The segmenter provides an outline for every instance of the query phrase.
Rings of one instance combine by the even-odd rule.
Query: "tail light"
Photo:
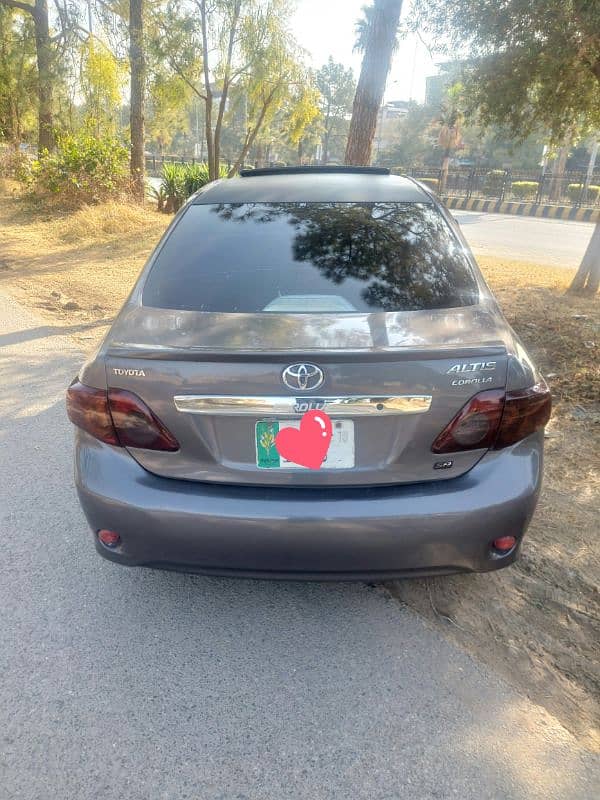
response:
[[[487,448],[500,449],[520,441],[546,425],[550,417],[551,409],[551,394],[546,384],[543,382],[527,389],[507,392],[500,390],[487,390],[472,397],[442,432],[438,436],[432,446],[432,452],[438,454]]]
[[[137,395],[125,390],[116,389],[102,390],[86,386],[76,381],[67,389],[67,412],[71,422],[101,441],[112,445],[173,452],[179,449],[178,442],[151,410]]]
[[[66,402],[68,416],[72,423],[90,434],[97,439],[111,445],[120,446],[109,409],[107,392],[87,386],[76,381],[68,388]]]

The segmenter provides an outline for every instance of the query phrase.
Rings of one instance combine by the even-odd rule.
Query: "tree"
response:
[[[144,116],[145,62],[144,31],[144,0],[129,0],[129,50],[130,72],[130,127],[131,145],[130,168],[133,192],[138,200],[143,201],[145,195]]]
[[[554,146],[562,146],[567,135],[580,135],[600,129],[600,5],[597,0],[505,0],[501,3],[482,3],[478,0],[417,0],[416,24],[434,40],[447,42],[447,52],[456,45],[469,48],[471,59],[464,79],[471,107],[477,109],[484,124],[499,124],[510,129],[514,136],[522,139],[542,128],[548,129]],[[596,294],[600,285],[600,223],[598,223],[570,290]]]
[[[239,103],[244,103],[245,126],[241,136],[240,149],[231,170],[232,174],[243,163],[261,131],[268,127],[293,86],[306,81],[306,75],[299,62],[301,54],[287,28],[290,6],[289,0],[194,0],[195,13],[191,13],[184,0],[171,0],[162,14],[157,15],[159,34],[155,46],[170,69],[202,102],[208,165],[211,181],[219,176],[222,139],[226,120],[239,110]]]
[[[342,127],[347,127],[345,118],[351,108],[356,87],[352,69],[346,69],[342,63],[336,63],[330,55],[327,62],[316,72],[316,84],[321,96],[320,104],[323,128],[321,161],[323,165],[328,163],[330,151],[330,144],[332,137],[340,134]]]
[[[122,65],[111,50],[100,40],[90,34],[81,47],[81,77],[80,90],[85,100],[85,112],[86,122],[92,120],[96,127],[97,135],[106,132],[115,134],[118,123],[118,112],[121,100],[121,91],[123,87],[123,74]]]
[[[35,103],[34,98],[36,86],[35,45],[32,19],[29,14],[25,16],[9,8],[0,6],[0,138],[9,142],[16,148],[30,129],[35,120]]]
[[[344,163],[354,165],[368,165],[371,159],[372,145],[375,133],[379,109],[381,105],[396,43],[396,37],[403,0],[374,0],[373,5],[365,10],[365,16],[358,26],[358,34],[357,49],[363,52],[361,71],[353,103],[353,109]]]
[[[284,108],[282,131],[284,138],[293,146],[297,148],[297,162],[302,165],[304,154],[304,148],[314,141],[321,115],[319,107],[319,92],[308,76],[309,79],[305,82],[295,84],[290,92],[286,108]]]
[[[0,0],[0,4],[13,9],[17,9],[31,16],[34,23],[36,49],[37,71],[38,123],[38,147],[40,151],[45,149],[52,150],[55,144],[53,113],[53,75],[54,49],[50,34],[47,0],[35,0],[31,3],[21,0]]]

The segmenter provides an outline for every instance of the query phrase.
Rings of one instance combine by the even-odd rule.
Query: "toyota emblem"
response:
[[[310,363],[297,363],[289,366],[284,369],[282,375],[282,379],[285,385],[292,390],[309,391],[319,388],[324,383],[324,372],[317,366]]]

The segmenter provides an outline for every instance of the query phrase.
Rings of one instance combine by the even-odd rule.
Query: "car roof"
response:
[[[243,172],[239,177],[217,181],[209,184],[198,192],[190,202],[194,204],[268,202],[433,202],[431,196],[415,181],[407,177],[392,175],[386,170],[373,168],[331,168],[306,167],[302,168],[276,168]]]

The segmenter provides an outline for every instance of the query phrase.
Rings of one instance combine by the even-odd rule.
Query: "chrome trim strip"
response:
[[[300,415],[310,409],[320,409],[335,417],[376,416],[424,413],[430,409],[432,395],[406,395],[365,397],[361,396],[333,397],[317,397],[263,396],[246,397],[241,396],[179,395],[174,397],[175,406],[181,412],[197,414],[210,414],[234,416],[253,416],[270,415],[280,417],[292,417]]]

